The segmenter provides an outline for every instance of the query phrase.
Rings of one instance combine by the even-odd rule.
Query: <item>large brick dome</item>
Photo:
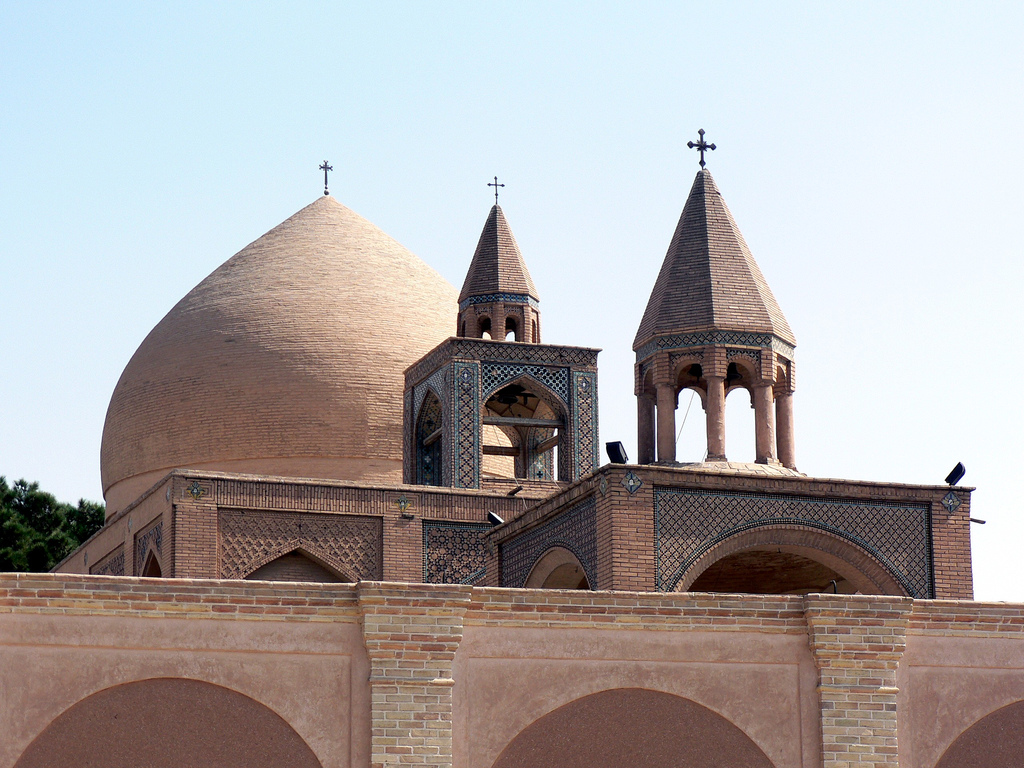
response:
[[[329,196],[323,196],[230,258],[190,292],[157,324],[132,357],[115,388],[106,416],[101,449],[102,481],[110,515],[127,505],[172,468],[199,468],[245,473],[401,483],[403,370],[453,332],[457,315],[456,291],[442,276],[378,228]]]

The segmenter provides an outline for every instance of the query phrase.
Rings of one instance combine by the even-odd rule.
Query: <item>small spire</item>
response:
[[[328,184],[328,172],[333,170],[333,166],[329,165],[327,160],[325,160],[322,165],[318,166],[320,170],[324,171],[324,196],[329,195]]]
[[[494,187],[495,205],[499,204],[498,203],[498,197],[499,187],[505,187],[504,183],[499,184],[497,176],[494,176],[494,183],[488,183],[487,186]]]
[[[699,141],[695,143],[691,141],[687,144],[688,148],[694,149],[695,148],[699,150],[700,156],[699,164],[702,169],[705,167],[705,163],[704,154],[706,150],[715,150],[717,146],[713,143],[709,144],[704,140],[705,133],[704,129],[699,129]]]

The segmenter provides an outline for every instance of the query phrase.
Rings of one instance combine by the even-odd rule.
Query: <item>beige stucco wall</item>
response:
[[[182,678],[213,683],[249,697],[279,715],[311,749],[324,767],[420,765],[489,768],[516,738],[546,715],[592,694],[626,688],[663,692],[693,702],[735,727],[778,768],[836,768],[853,764],[934,768],[951,743],[986,715],[1024,698],[1024,606],[838,595],[760,596],[522,590],[388,583],[312,584],[101,577],[69,574],[0,574],[0,768],[14,767],[20,755],[61,714],[90,695],[124,683],[155,678]]]

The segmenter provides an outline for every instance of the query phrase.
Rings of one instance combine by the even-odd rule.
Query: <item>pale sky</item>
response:
[[[698,159],[685,145],[701,127],[718,147],[707,163],[797,336],[796,446],[799,469],[814,476],[938,484],[958,460],[968,466],[964,484],[975,486],[972,534],[977,598],[1024,601],[1024,507],[1019,480],[1024,454],[1023,255],[1024,4],[1016,3],[283,3],[45,3],[8,0],[0,5],[0,335],[5,357],[0,382],[0,475],[37,481],[63,500],[100,499],[99,444],[107,402],[120,373],[146,334],[182,296],[228,257],[322,194],[321,161],[332,161],[331,192],[460,286],[491,202],[490,177],[507,184],[500,199],[541,295],[544,340],[600,348],[601,440],[620,440],[637,456],[631,342],[694,176]],[[753,460],[752,412],[734,396],[729,398],[727,451],[733,460]],[[704,448],[699,400],[682,428],[680,459],[697,461]]]

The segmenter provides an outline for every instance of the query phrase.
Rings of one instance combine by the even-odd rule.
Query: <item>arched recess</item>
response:
[[[1001,708],[980,719],[966,730],[946,749],[935,768],[1018,768],[1022,763],[1024,752],[1024,701],[1018,701]]]
[[[180,768],[184,766],[217,766],[221,768],[323,768],[309,746],[283,718],[261,703],[235,691],[203,681],[177,678],[154,678],[114,686],[88,696],[64,711],[39,734],[18,760],[13,768],[51,768],[55,765],[78,766],[145,766],[149,768]]]
[[[588,695],[564,705],[540,718],[521,731],[500,754],[492,768],[524,768],[547,764],[561,768],[591,768],[595,766],[642,766],[646,768],[724,768],[734,766],[749,768],[775,768],[767,756],[741,729],[714,711],[687,699],[667,693],[641,688],[619,688]]]
[[[874,555],[854,542],[835,534],[806,525],[767,523],[727,537],[710,548],[677,577],[675,591],[689,591],[698,579],[715,564],[739,553],[761,552],[792,555],[817,562],[840,575],[851,586],[848,591],[864,594],[908,596],[909,592],[894,573]]]
[[[484,455],[501,455],[498,451],[509,450],[515,461],[514,473],[517,478],[536,480],[568,479],[570,474],[569,461],[570,452],[567,442],[567,408],[561,398],[544,384],[529,375],[522,375],[511,381],[504,382],[484,393],[483,418],[506,433],[513,449],[485,444],[483,448]]]
[[[347,583],[355,581],[348,577],[323,559],[301,547],[295,547],[290,550],[277,555],[257,567],[243,578],[247,580],[328,583]]]
[[[417,420],[415,436],[416,446],[416,483],[422,485],[439,486],[443,485],[443,408],[441,400],[433,390],[428,390],[421,405]]]
[[[566,547],[556,546],[547,550],[535,563],[525,583],[525,588],[554,589],[590,589],[585,569],[575,554]]]
[[[156,552],[151,546],[146,556],[141,574],[143,577],[158,578],[162,577],[162,569]]]

